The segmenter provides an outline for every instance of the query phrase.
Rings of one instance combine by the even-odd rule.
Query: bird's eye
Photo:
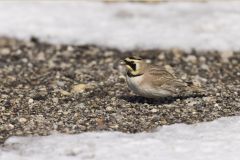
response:
[[[135,71],[136,71],[136,66],[135,62],[131,61],[131,63],[129,64],[131,68]]]

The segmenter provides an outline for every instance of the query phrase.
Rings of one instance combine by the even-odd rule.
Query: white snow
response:
[[[63,2],[60,1],[56,2],[27,2],[0,2],[0,35],[11,36],[21,38],[28,38],[32,35],[48,41],[58,43],[64,43],[87,44],[89,43],[112,47],[116,47],[120,49],[146,48],[170,48],[177,47],[188,50],[192,48],[203,50],[240,50],[240,33],[239,31],[240,25],[239,21],[240,17],[240,1],[228,1],[201,3],[182,2],[176,3],[143,4],[135,3],[109,3],[77,1]]]
[[[156,160],[160,159],[165,160],[188,160],[192,159],[197,160],[238,160],[240,156],[239,147],[240,149],[240,117],[223,118],[210,122],[201,123],[193,125],[177,124],[158,128],[157,131],[150,133],[127,134],[116,132],[102,132],[86,133],[75,135],[64,135],[54,134],[50,136],[42,137],[12,137],[5,142],[6,147],[0,150],[0,160],[44,160],[48,159],[65,160],[82,160],[86,159],[103,160],[123,160],[127,159],[134,160]]]

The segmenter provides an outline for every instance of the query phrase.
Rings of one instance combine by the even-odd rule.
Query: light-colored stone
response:
[[[78,85],[74,85],[72,88],[71,92],[74,93],[82,93],[88,88],[89,88],[91,87],[85,84],[76,84]]]
[[[63,90],[60,90],[61,95],[66,96],[67,96],[71,95],[71,93],[67,91]]]
[[[207,64],[202,64],[200,67],[201,69],[206,70],[207,70],[208,72],[209,68]]]
[[[42,52],[41,52],[37,55],[36,59],[40,61],[45,61],[46,59],[45,54]]]
[[[29,104],[33,103],[34,101],[31,97],[28,101]]]
[[[83,103],[81,103],[77,105],[74,107],[81,109],[85,109],[86,107],[87,106]]]
[[[223,52],[220,54],[223,61],[224,62],[228,62],[230,57],[233,56],[233,51],[226,51],[224,52]]]
[[[188,103],[188,106],[192,107],[196,104],[198,103],[194,101],[192,101]]]
[[[160,60],[164,60],[165,58],[165,57],[164,53],[163,53],[159,55],[158,58]]]
[[[150,111],[153,113],[159,112],[158,111],[158,110],[154,108]]]
[[[22,123],[28,122],[27,121],[27,119],[22,117],[23,118],[19,118],[19,122]]]
[[[11,130],[15,128],[16,127],[12,124],[8,124],[7,127],[8,130]]]
[[[218,107],[219,105],[220,104],[216,103],[215,102],[214,107]]]
[[[59,99],[57,98],[52,98],[52,100],[54,103],[58,103]]]
[[[198,61],[197,60],[196,56],[192,55],[188,55],[186,59],[184,59],[188,62],[190,62],[194,64]]]
[[[106,109],[106,111],[112,111],[114,109],[112,107],[108,106]]]

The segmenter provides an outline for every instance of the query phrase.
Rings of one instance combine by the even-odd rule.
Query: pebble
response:
[[[158,112],[158,110],[154,108],[155,109],[151,109],[151,112],[154,113]]]
[[[57,98],[52,98],[52,100],[54,103],[58,103],[59,99]]]
[[[45,61],[46,59],[45,54],[42,52],[41,52],[37,55],[36,59],[39,61]]]
[[[34,101],[31,97],[28,101],[29,104],[33,103]]]
[[[207,70],[208,72],[209,68],[207,64],[202,64],[200,67],[201,69],[206,70]]]
[[[74,107],[76,108],[83,109],[87,108],[86,107],[84,103],[79,103],[79,104]]]
[[[216,103],[215,105],[214,103],[214,107],[218,107],[220,105]]]
[[[61,95],[66,96],[72,95],[71,94],[71,93],[64,90],[60,90]]]
[[[200,56],[199,60],[200,62],[205,63],[206,62],[206,58],[202,56]]]
[[[11,130],[15,128],[13,124],[8,124],[6,128],[7,130]]]
[[[160,54],[159,53],[158,59],[160,60],[164,60],[165,58],[165,57],[164,53]]]
[[[9,48],[2,48],[0,51],[1,56],[2,55],[7,55],[11,53],[9,52],[11,52]]]
[[[109,106],[107,108],[106,106],[106,111],[113,111],[113,108]]]
[[[80,93],[84,92],[88,87],[89,89],[89,86],[85,84],[77,84],[79,85],[74,85],[72,88],[71,92],[74,93]]]
[[[197,58],[193,55],[188,55],[185,60],[188,62],[190,62],[194,64],[197,62]]]
[[[186,105],[188,105],[188,106],[192,107],[198,103],[196,101],[192,101]]]
[[[28,122],[27,121],[27,119],[22,117],[23,118],[19,118],[19,122],[22,123]]]
[[[112,51],[106,51],[105,53],[104,51],[104,56],[107,57],[113,56],[114,52]]]
[[[213,97],[203,97],[202,99],[207,102],[209,102],[213,101]]]
[[[233,52],[231,51],[224,51],[226,52],[222,52],[220,55],[224,63],[225,61],[225,63],[229,62],[229,58],[233,56]]]
[[[63,87],[64,87],[65,83],[66,82],[60,81],[58,81],[56,82],[58,86]]]

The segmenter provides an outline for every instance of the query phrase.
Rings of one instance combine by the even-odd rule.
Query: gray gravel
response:
[[[55,45],[39,42],[37,38],[32,38],[31,41],[21,41],[13,39],[4,38],[0,38],[0,133],[0,142],[3,143],[7,137],[14,135],[20,136],[25,135],[47,135],[54,131],[71,134],[89,131],[107,130],[133,133],[145,131],[151,131],[159,126],[177,123],[185,123],[189,124],[207,121],[211,121],[219,117],[239,115],[240,111],[240,52],[201,52],[192,50],[189,54],[178,49],[166,50],[139,50],[124,52],[113,49],[89,45],[82,46],[60,45]],[[156,100],[142,98],[135,95],[129,91],[123,77],[120,72],[119,61],[122,58],[133,54],[141,56],[156,64],[163,65],[170,65],[176,69],[179,77],[183,79],[193,79],[199,82],[207,89],[207,95],[199,95],[172,97]]]

